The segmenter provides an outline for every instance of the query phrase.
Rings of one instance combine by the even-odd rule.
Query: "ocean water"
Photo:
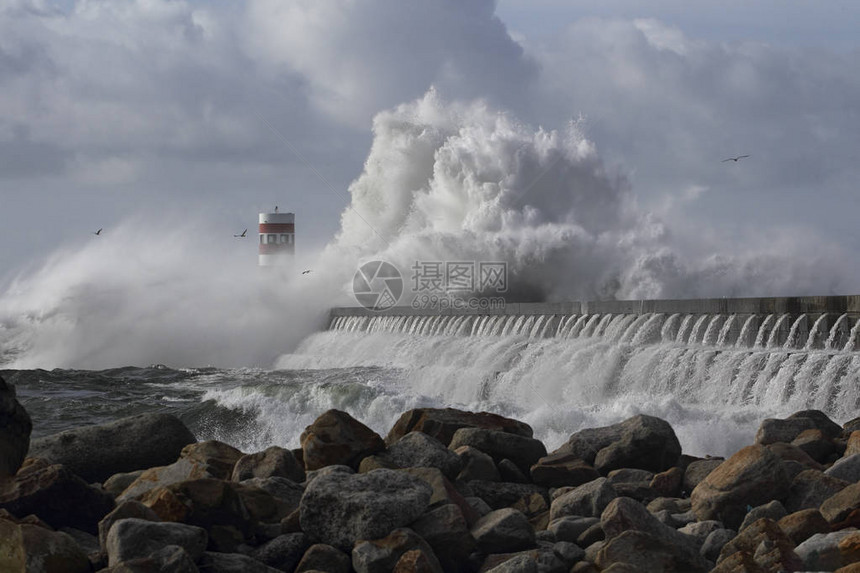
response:
[[[840,423],[855,417],[860,405],[860,354],[854,348],[858,328],[846,329],[848,321],[835,317],[829,330],[800,316],[786,329],[788,315],[755,317],[656,315],[335,318],[328,328],[309,335],[294,351],[279,356],[273,369],[171,368],[161,365],[100,370],[2,370],[0,375],[17,387],[18,397],[34,418],[34,437],[143,412],[171,412],[183,420],[199,439],[219,439],[250,453],[270,446],[297,447],[302,430],[327,408],[343,409],[384,436],[402,413],[414,407],[454,407],[495,412],[528,422],[550,450],[556,448],[578,429],[615,423],[638,413],[654,414],[671,422],[686,454],[728,455],[751,442],[761,420],[812,407],[823,410]]]

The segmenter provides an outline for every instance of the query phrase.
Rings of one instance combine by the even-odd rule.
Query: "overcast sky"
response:
[[[626,176],[640,207],[661,216],[679,235],[730,242],[739,250],[748,241],[786,234],[860,250],[857,222],[860,201],[860,4],[852,0],[696,0],[584,0],[449,0],[404,2],[400,0],[265,0],[200,2],[155,0],[0,0],[0,282],[37,265],[59,247],[86,243],[99,227],[108,232],[130,217],[159,219],[185,212],[210,219],[214,233],[228,237],[256,224],[256,212],[276,205],[297,213],[298,249],[318,249],[337,232],[351,182],[360,176],[372,142],[372,121],[376,114],[422,97],[433,86],[446,101],[482,99],[533,128],[560,129],[577,118],[607,165]],[[752,156],[736,163],[721,160],[743,154]]]

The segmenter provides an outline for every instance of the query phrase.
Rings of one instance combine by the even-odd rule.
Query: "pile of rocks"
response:
[[[230,572],[571,572],[717,571],[721,572],[860,571],[860,430],[860,419],[840,427],[818,411],[799,412],[784,420],[765,419],[754,442],[727,459],[684,456],[672,426],[657,417],[639,415],[612,426],[578,431],[559,449],[549,454],[527,424],[497,415],[445,409],[417,409],[404,413],[384,439],[346,413],[330,409],[305,429],[298,450],[275,447],[248,455],[220,441],[198,441],[175,417],[141,416],[34,440],[23,466],[0,419],[0,467],[15,467],[0,482],[0,571],[73,573]]]

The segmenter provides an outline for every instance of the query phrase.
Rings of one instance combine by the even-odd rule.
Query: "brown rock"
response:
[[[775,544],[787,551],[793,551],[794,545],[791,540],[774,521],[768,518],[762,518],[746,528],[733,539],[724,545],[720,553],[719,562],[740,551],[754,554],[758,546],[764,541]]]
[[[578,486],[598,478],[600,474],[590,464],[570,453],[553,453],[539,459],[530,469],[532,481],[537,484],[547,487]]]
[[[386,447],[380,436],[345,412],[332,409],[324,413],[305,429],[300,438],[306,470],[316,470],[331,465],[346,465],[356,469],[364,457],[378,453]]]
[[[755,437],[755,444],[762,445],[766,445],[778,442],[791,443],[802,431],[815,428],[816,426],[815,422],[810,418],[776,419],[769,418],[762,421]]]
[[[856,454],[860,453],[860,431],[856,430],[851,432],[848,438],[845,451],[843,456],[847,457]]]
[[[352,550],[352,566],[359,573],[381,573],[393,570],[402,556],[409,551],[419,550],[432,561],[433,571],[443,571],[428,543],[409,528],[397,528],[385,537],[372,540],[358,540]]]
[[[444,475],[438,468],[406,468],[399,471],[412,475],[421,479],[425,482],[432,488],[433,492],[430,499],[429,507],[432,508],[447,504],[454,504],[459,508],[467,522],[471,525],[480,517],[468,502],[457,490],[454,486]]]
[[[775,499],[782,499],[788,492],[790,484],[780,458],[764,446],[755,445],[743,448],[724,462],[704,479],[693,491],[691,497],[693,511],[700,521],[715,519],[721,521],[729,528],[736,529],[741,523],[746,513],[747,506],[758,506]]]
[[[446,504],[424,514],[411,524],[411,528],[429,544],[445,571],[454,573],[468,570],[468,558],[475,548],[475,540],[470,532],[470,527],[458,506],[453,504]]]
[[[830,531],[830,526],[817,508],[804,509],[788,515],[779,520],[777,524],[786,534],[792,541],[796,545],[798,545],[816,533],[826,533]]]
[[[456,431],[449,444],[450,449],[455,450],[462,446],[471,446],[491,456],[497,464],[507,458],[516,464],[522,471],[527,472],[531,466],[547,453],[543,443],[535,439],[500,431],[477,428],[462,428]]]
[[[229,480],[232,475],[234,466],[244,455],[241,451],[225,443],[215,440],[210,440],[187,445],[181,450],[180,457],[188,460],[197,465],[209,477],[225,480]]]
[[[349,573],[351,569],[350,557],[345,553],[332,546],[325,544],[314,544],[307,550],[296,568],[295,573],[309,573],[314,570],[323,571],[327,573]]]
[[[847,487],[849,483],[840,479],[827,475],[820,471],[810,469],[799,473],[792,481],[789,492],[784,504],[787,511],[794,512],[802,509],[817,508],[827,499]]]
[[[754,559],[753,554],[747,551],[738,551],[721,561],[712,569],[710,573],[773,573],[760,566]]]
[[[207,478],[182,482],[155,489],[144,495],[140,501],[151,509],[164,521],[179,522],[208,529],[214,526],[233,526],[246,537],[252,532],[251,517],[234,482]]]
[[[789,443],[778,442],[766,445],[768,449],[776,454],[785,462],[795,461],[799,463],[806,469],[810,469],[823,470],[823,466],[812,458],[804,451],[798,447]]]
[[[829,458],[837,453],[839,448],[835,442],[821,430],[817,429],[803,430],[790,444],[795,446],[807,453],[812,459],[819,463],[826,463]]]
[[[428,555],[420,549],[414,549],[403,554],[397,562],[392,573],[442,573],[443,570],[436,560]]]
[[[860,482],[849,485],[823,502],[820,507],[820,511],[824,517],[831,525],[844,520],[854,511],[860,508]]]
[[[272,446],[263,451],[243,456],[236,461],[233,470],[231,479],[236,482],[254,478],[283,477],[295,482],[300,483],[304,481],[306,476],[303,465],[297,460],[291,451],[277,446]]]
[[[691,555],[687,552],[680,553],[677,547],[646,532],[631,530],[627,530],[603,544],[596,554],[594,563],[604,571],[617,564],[625,564],[632,567],[634,571],[642,573],[661,573],[667,571],[683,571],[688,573],[705,572],[709,570],[707,562],[697,554]]]
[[[430,408],[420,408],[407,411],[401,416],[389,432],[385,439],[385,444],[392,444],[408,433],[414,431],[420,431],[435,438],[447,446],[456,431],[461,428],[480,428],[505,432],[530,438],[534,436],[530,426],[520,421],[498,415],[485,412],[478,413],[458,410],[451,408],[440,409]]]
[[[14,515],[24,515],[35,514],[55,528],[70,527],[93,534],[97,534],[97,524],[114,506],[113,497],[89,485],[62,465],[57,464],[51,465],[43,460],[28,458],[14,477],[0,481],[0,508],[5,509]]]
[[[462,446],[454,450],[457,455],[462,459],[462,468],[457,477],[457,481],[471,481],[475,480],[490,481],[501,481],[500,473],[491,456],[471,446]]]
[[[649,483],[649,487],[657,497],[675,497],[681,494],[683,481],[685,473],[680,467],[672,467],[666,471],[656,474]]]
[[[24,524],[20,526],[27,563],[26,568],[27,573],[52,573],[56,572],[69,573],[87,573],[91,571],[89,559],[82,549],[78,547],[73,538],[65,533],[48,530],[37,526]]]
[[[709,458],[707,459],[695,460],[688,464],[684,472],[683,485],[684,492],[690,492],[725,460],[722,458]]]
[[[0,376],[0,479],[13,476],[21,466],[29,449],[32,424],[30,417],[26,411],[17,400],[14,386],[7,385],[4,379]]]

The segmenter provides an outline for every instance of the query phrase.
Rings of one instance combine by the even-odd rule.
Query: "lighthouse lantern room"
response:
[[[283,265],[290,260],[295,250],[295,238],[294,213],[279,213],[276,207],[274,212],[259,214],[259,266],[263,267]]]

